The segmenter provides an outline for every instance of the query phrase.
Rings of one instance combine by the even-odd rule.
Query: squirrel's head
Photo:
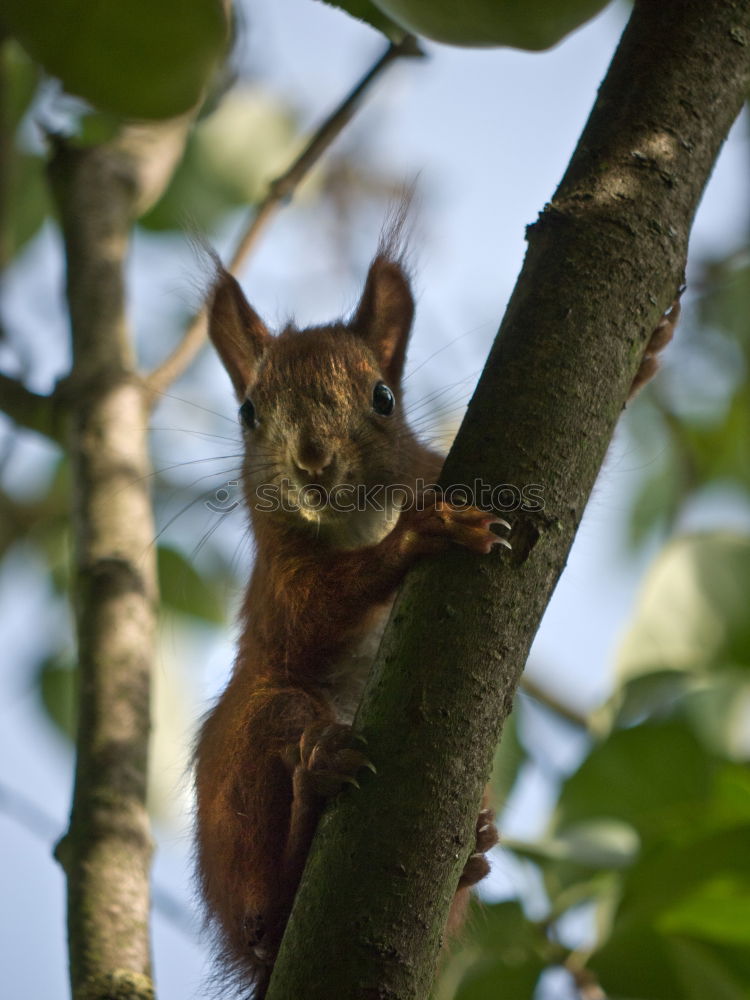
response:
[[[401,379],[414,310],[413,296],[402,261],[382,248],[370,266],[362,297],[349,320],[301,330],[290,325],[274,337],[248,302],[236,280],[219,266],[209,313],[209,335],[235,388],[246,447],[245,492],[254,511],[274,513],[314,527],[317,534],[344,548],[378,541],[395,523],[392,489],[408,471],[402,467],[412,438],[402,411]]]

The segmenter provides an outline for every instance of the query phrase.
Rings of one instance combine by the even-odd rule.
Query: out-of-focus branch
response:
[[[24,386],[22,382],[8,375],[0,373],[0,409],[19,426],[40,433],[59,442],[61,437],[60,427],[55,418],[55,406],[53,397],[35,393]]]
[[[141,198],[141,170],[132,150],[125,153],[118,143],[78,149],[54,140],[49,178],[61,218],[67,260],[67,293],[71,323],[73,365],[69,377],[57,387],[60,406],[66,417],[73,483],[74,562],[77,642],[80,673],[75,790],[69,828],[56,851],[67,875],[70,976],[74,1000],[153,1000],[149,934],[149,871],[152,846],[145,798],[150,720],[150,689],[157,595],[153,517],[147,484],[150,467],[146,436],[147,413],[142,388],[134,372],[134,356],[125,318],[124,265],[130,232]]]
[[[127,327],[125,310],[124,267],[133,220],[161,195],[181,155],[196,108],[178,118],[163,122],[124,126],[108,144],[78,149],[51,135],[50,183],[59,212],[65,244],[73,361],[70,375],[58,384],[54,400],[68,439],[72,470],[77,643],[80,674],[75,792],[69,827],[55,853],[66,871],[68,892],[68,941],[72,992],[75,1000],[153,1000],[149,930],[151,841],[146,802],[151,686],[157,595],[153,513],[147,485],[151,471],[146,432],[148,412]]]
[[[237,274],[245,263],[266,226],[282,206],[290,200],[301,182],[353,117],[370,87],[394,61],[403,56],[422,56],[421,51],[412,35],[399,42],[391,44],[342,102],[322,123],[290,167],[270,183],[266,194],[260,202],[240,238],[228,266],[230,273]],[[145,378],[145,383],[154,401],[177,378],[185,371],[205,342],[207,333],[207,314],[204,306],[192,320],[180,342],[171,354]]]
[[[576,727],[588,731],[590,728],[590,722],[586,715],[577,711],[570,706],[562,702],[546,689],[524,674],[521,679],[519,687],[521,692],[552,712],[557,716],[570,723]]]

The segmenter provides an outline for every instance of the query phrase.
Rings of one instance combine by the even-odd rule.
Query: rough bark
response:
[[[149,867],[152,848],[145,802],[149,724],[149,698],[155,622],[156,583],[153,521],[148,493],[147,413],[144,394],[137,380],[125,317],[123,269],[139,188],[135,161],[116,147],[76,149],[58,145],[50,170],[65,240],[67,263],[67,291],[72,328],[73,369],[56,394],[67,417],[74,492],[75,590],[80,686],[75,790],[69,830],[56,849],[67,876],[70,973],[75,1000],[149,999],[152,995],[149,936]]]
[[[473,843],[473,829],[480,795],[534,635],[562,569],[647,340],[682,279],[692,218],[713,163],[750,85],[750,2],[743,0],[639,0],[559,190],[528,233],[529,251],[499,334],[444,471],[444,483],[542,485],[545,510],[512,513],[514,552],[478,559],[458,550],[414,570],[402,591],[357,720],[379,772],[358,791],[345,792],[323,818],[280,953],[267,1000],[356,1000],[423,998],[429,992],[453,890]]]

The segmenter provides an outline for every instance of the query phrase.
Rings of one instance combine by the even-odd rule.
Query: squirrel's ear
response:
[[[248,385],[253,381],[258,364],[269,343],[271,336],[264,323],[248,303],[237,281],[221,267],[217,272],[209,309],[208,328],[210,337],[232,382],[237,397],[240,401],[244,400]]]
[[[407,344],[414,313],[414,302],[409,282],[402,265],[384,254],[378,254],[371,264],[362,297],[349,325],[352,330],[363,338],[374,352],[388,381],[398,385],[400,380],[404,363]]]

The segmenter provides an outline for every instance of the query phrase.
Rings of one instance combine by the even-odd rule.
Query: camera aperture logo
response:
[[[460,509],[472,506],[501,513],[510,513],[514,511],[539,512],[545,508],[544,489],[541,484],[526,484],[521,487],[511,484],[492,486],[478,479],[471,485],[459,484],[448,487],[439,487],[418,479],[413,486],[400,484],[367,486],[360,484],[339,483],[327,488],[319,484],[299,485],[288,479],[259,485],[254,491],[253,506],[257,511],[268,513],[278,512],[293,513],[297,512],[343,514],[358,512],[400,512],[410,509],[423,510],[436,497]],[[211,498],[204,501],[206,507],[214,513],[227,515],[241,505],[242,499],[239,481],[233,480],[222,485]]]

